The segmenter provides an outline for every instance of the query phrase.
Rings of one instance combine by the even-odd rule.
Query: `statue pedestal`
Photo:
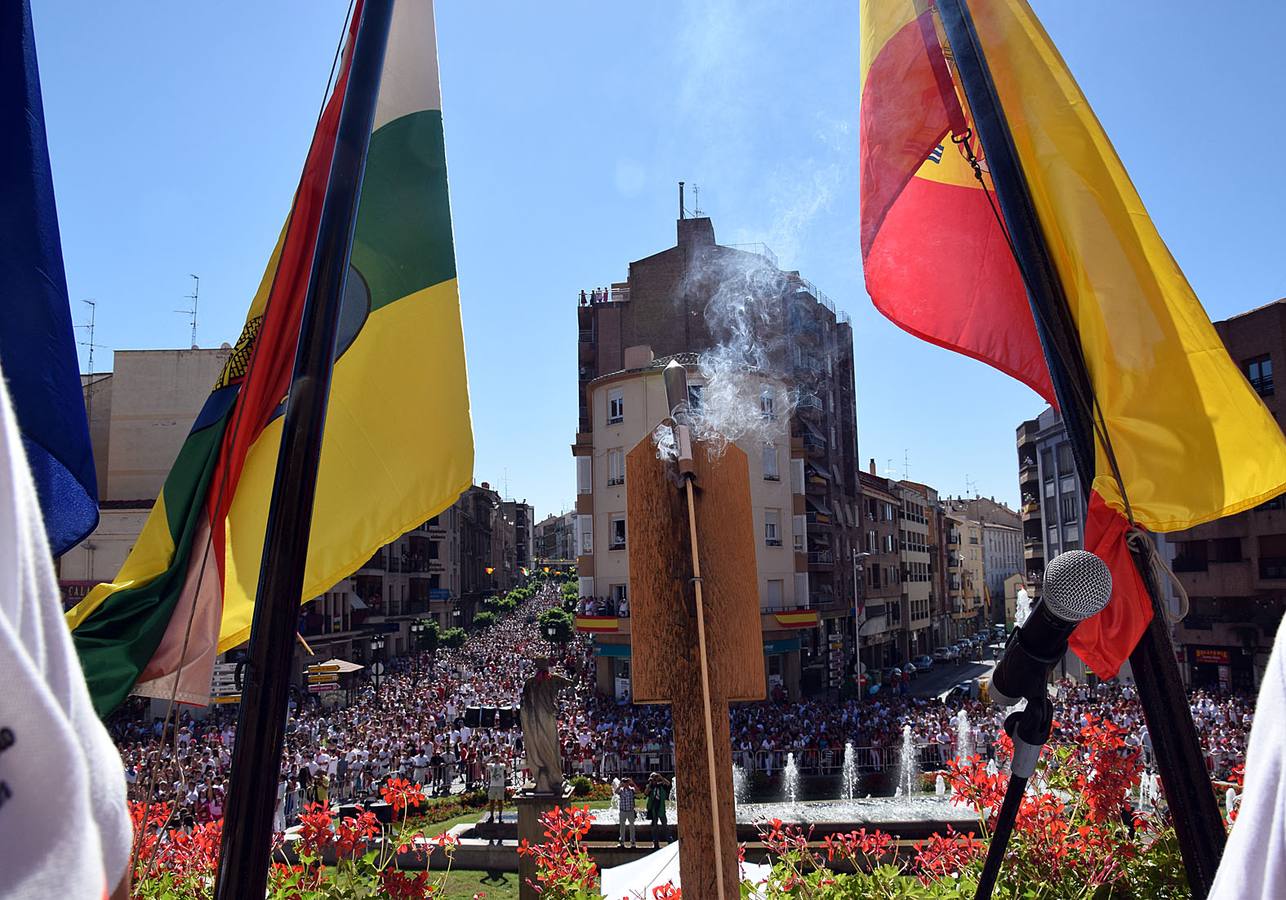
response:
[[[529,844],[539,844],[545,841],[544,827],[539,820],[542,815],[556,807],[565,805],[567,801],[563,794],[550,792],[538,792],[528,789],[524,789],[515,795],[514,801],[518,811],[518,841],[527,840]],[[536,875],[536,862],[532,857],[522,855],[518,857],[519,886],[519,900],[537,900],[540,896],[532,885]]]

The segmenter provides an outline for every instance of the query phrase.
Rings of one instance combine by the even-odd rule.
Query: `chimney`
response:
[[[651,364],[655,358],[651,345],[637,345],[623,349],[623,369],[628,370],[645,368]]]
[[[877,475],[877,471],[876,460],[873,458],[869,458],[869,474],[873,476]]]
[[[490,486],[488,482],[485,481],[481,483],[480,487],[485,490],[489,490]]]

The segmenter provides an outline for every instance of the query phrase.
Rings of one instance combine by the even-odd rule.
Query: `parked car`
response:
[[[934,652],[933,656],[934,660],[941,662],[953,661],[958,658],[958,652],[954,647],[946,646],[937,648]]]
[[[966,700],[976,698],[978,694],[978,687],[976,679],[958,683],[946,694],[944,700],[948,706],[961,703]]]
[[[930,671],[933,667],[934,661],[933,657],[927,655],[923,655],[915,658],[913,661],[918,671],[923,672]]]

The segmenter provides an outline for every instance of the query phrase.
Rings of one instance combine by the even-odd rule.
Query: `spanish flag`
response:
[[[1116,592],[1106,611],[1082,624],[1070,642],[1081,658],[1103,677],[1113,677],[1149,622],[1152,608],[1124,543],[1132,526],[1160,532],[1179,530],[1251,508],[1286,490],[1286,445],[1281,430],[1230,357],[1191,288],[1158,234],[1119,159],[1067,67],[1025,0],[966,0],[1046,243],[1067,300],[1096,401],[1095,466],[1086,531],[1086,546],[1112,567]],[[983,361],[1025,382],[1051,403],[1056,402],[1029,303],[991,192],[993,186],[934,6],[927,0],[863,0],[862,13],[861,195],[863,256],[868,290],[876,306],[898,325],[924,339]]]
[[[432,4],[426,0],[400,0],[395,7],[366,164],[331,386],[301,602],[321,594],[355,571],[377,548],[447,508],[471,482],[473,451],[462,331],[449,207]],[[289,217],[249,311],[245,327],[193,428],[131,553],[113,582],[97,587],[67,615],[98,712],[107,713],[132,692],[205,704],[215,656],[247,641],[300,320],[361,5],[357,0],[334,84],[317,126]]]

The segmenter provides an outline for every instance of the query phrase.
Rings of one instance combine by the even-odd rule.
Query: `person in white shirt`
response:
[[[1264,673],[1247,748],[1244,785],[1238,803],[1237,814],[1208,900],[1279,900],[1286,895],[1286,628],[1279,626],[1273,651]]]
[[[4,688],[0,709],[0,892],[8,900],[46,900],[50,898],[126,898],[129,894],[129,861],[132,839],[123,761],[95,713],[62,613],[61,599],[35,490],[3,377],[0,371],[0,683]]]

